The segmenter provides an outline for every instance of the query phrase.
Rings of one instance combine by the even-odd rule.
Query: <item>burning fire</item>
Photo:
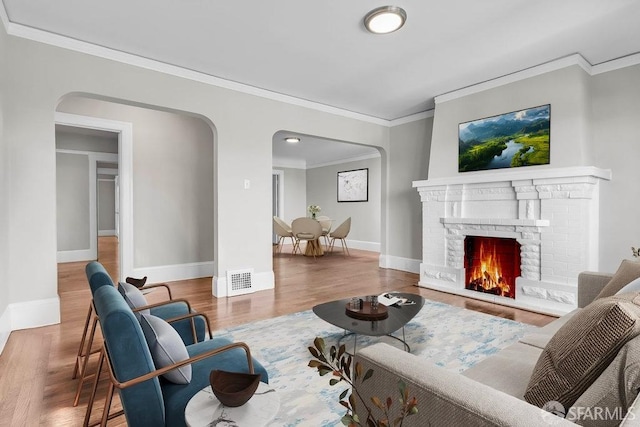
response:
[[[503,279],[503,269],[499,257],[496,252],[496,245],[485,244],[485,242],[481,240],[479,250],[479,256],[480,262],[470,266],[470,270],[468,288],[475,289],[481,291],[481,290],[503,296],[511,296],[511,286]]]

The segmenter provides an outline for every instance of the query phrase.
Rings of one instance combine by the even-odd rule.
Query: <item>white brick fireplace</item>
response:
[[[599,184],[602,179],[611,180],[611,171],[591,167],[544,168],[528,167],[521,170],[500,170],[413,182],[420,195],[423,208],[423,257],[420,269],[420,286],[516,307],[552,314],[564,314],[577,306],[577,275],[583,270],[598,270],[599,214]],[[514,238],[520,244],[521,276],[516,279],[516,299],[492,295],[465,289],[464,240],[466,236],[480,236]]]

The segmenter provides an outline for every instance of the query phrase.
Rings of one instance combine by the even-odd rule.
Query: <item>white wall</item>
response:
[[[592,78],[592,93],[590,122],[591,126],[591,135],[590,156],[594,165],[613,170],[613,179],[603,184],[601,194],[600,225],[600,270],[614,272],[623,258],[632,258],[630,246],[640,247],[640,184],[639,172],[640,146],[640,65],[630,67],[597,75]]]
[[[380,124],[295,105],[207,84],[211,78],[180,70],[184,78],[6,35],[2,32],[6,60],[2,75],[4,124],[2,141],[8,167],[2,170],[7,187],[13,189],[4,202],[8,235],[2,265],[6,272],[6,280],[0,284],[0,294],[9,295],[9,304],[26,303],[36,307],[35,300],[44,300],[48,305],[44,320],[39,318],[32,324],[45,324],[59,319],[56,265],[55,168],[54,113],[59,100],[71,93],[86,93],[143,106],[153,106],[168,111],[185,112],[205,118],[214,127],[214,203],[217,208],[211,220],[214,228],[215,280],[214,287],[218,292],[225,284],[226,271],[251,267],[255,270],[254,279],[259,286],[273,286],[271,239],[271,155],[273,134],[282,129],[344,141],[366,141],[370,145],[388,148],[389,128]],[[134,196],[142,188],[150,191],[165,185],[170,178],[150,162],[134,169]],[[148,230],[134,230],[136,244],[146,245],[149,251],[135,253],[136,265],[164,264],[172,261],[173,254],[156,252],[150,241],[144,241],[139,233]],[[24,270],[32,273],[29,286],[21,286]],[[138,219],[158,229],[153,215]],[[167,204],[146,199],[150,206],[166,208]],[[139,147],[134,146],[134,158],[140,159]],[[244,191],[244,179],[250,180],[251,188]],[[181,200],[172,200],[172,205],[179,206]]]
[[[57,211],[57,251],[64,251],[88,250],[90,246],[90,178],[89,155],[80,153],[58,152],[56,156]]]
[[[133,183],[134,267],[138,269],[194,263],[212,263],[214,259],[213,226],[214,207],[213,202],[214,153],[212,128],[200,118],[75,96],[65,98],[57,107],[58,111],[132,123],[134,140]]]
[[[98,201],[101,197],[101,186],[97,181],[97,162],[101,159],[108,159],[117,164],[118,137],[116,133],[102,135],[72,132],[63,127],[56,126],[55,136],[56,144],[56,177],[58,262],[73,262],[93,260],[97,259],[97,245],[98,225],[101,215],[98,209]],[[112,183],[111,197],[113,200],[113,181]],[[111,218],[115,216],[112,206]],[[112,199],[111,206],[115,205]]]
[[[274,166],[274,169],[283,171],[282,177],[284,194],[282,195],[284,199],[284,211],[280,217],[290,225],[294,218],[306,216],[306,172],[304,169],[288,168]]]
[[[458,175],[458,124],[464,122],[551,103],[550,165],[534,166],[540,168],[550,168],[583,165],[587,162],[587,149],[589,141],[588,122],[588,76],[582,68],[575,65],[569,67],[448,101],[437,103],[435,111],[428,178],[450,177]],[[466,172],[465,175],[479,173],[483,172]]]
[[[118,135],[115,133],[107,135],[102,135],[84,134],[80,132],[69,132],[56,125],[56,148],[58,149],[82,151],[87,152],[118,153]]]
[[[8,309],[10,301],[10,290],[8,277],[9,249],[9,236],[8,203],[9,198],[8,187],[8,171],[9,165],[7,161],[7,146],[4,134],[4,112],[6,80],[0,72],[0,352],[4,346],[11,330],[11,324],[10,313]],[[0,69],[4,71],[6,62],[6,46],[5,48],[6,37],[4,31],[0,30]]]
[[[375,251],[379,251],[381,220],[381,158],[376,158],[307,169],[306,173],[307,193],[307,206],[313,204],[320,206],[322,210],[319,214],[328,216],[334,220],[332,227],[336,227],[349,217],[352,217],[351,229],[347,239],[352,242],[351,247]],[[337,172],[359,169],[368,168],[369,185],[367,202],[337,202]],[[309,216],[306,212],[303,216]]]
[[[391,128],[389,156],[389,168],[395,172],[388,176],[388,194],[389,226],[386,230],[394,235],[388,237],[389,245],[389,255],[385,265],[391,268],[409,271],[418,272],[422,256],[421,238],[422,234],[422,205],[419,196],[412,187],[412,181],[426,178],[430,156],[431,138],[433,123],[433,116],[424,119],[397,126]]]
[[[630,246],[640,247],[640,227],[636,216],[640,209],[640,194],[636,176],[637,160],[640,155],[640,66],[636,65],[608,72],[586,71],[577,65],[571,66],[459,97],[444,96],[445,101],[437,103],[435,111],[428,179],[457,176],[457,132],[459,123],[538,105],[551,104],[551,164],[536,168],[551,168],[577,166],[594,166],[612,170],[612,181],[600,184],[600,242],[598,269],[602,271],[615,271],[623,258],[632,258]],[[473,172],[464,175],[485,173]]]
[[[115,180],[113,177],[109,178],[102,178],[98,177],[97,196],[98,236],[104,236],[115,235],[116,226],[115,221]]]

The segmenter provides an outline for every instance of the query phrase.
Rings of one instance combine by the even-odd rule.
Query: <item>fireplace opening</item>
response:
[[[464,257],[465,277],[465,288],[481,292],[515,299],[515,280],[520,274],[520,245],[516,239],[472,236],[466,236],[465,241],[465,253]]]

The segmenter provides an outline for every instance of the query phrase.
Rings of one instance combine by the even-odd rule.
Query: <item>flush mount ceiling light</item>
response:
[[[296,143],[300,142],[300,138],[296,137],[289,137],[285,138],[285,141],[289,143]]]
[[[405,11],[402,8],[394,6],[382,6],[371,11],[364,17],[364,24],[368,31],[377,34],[385,34],[393,32],[399,29],[404,25],[407,16]]]

